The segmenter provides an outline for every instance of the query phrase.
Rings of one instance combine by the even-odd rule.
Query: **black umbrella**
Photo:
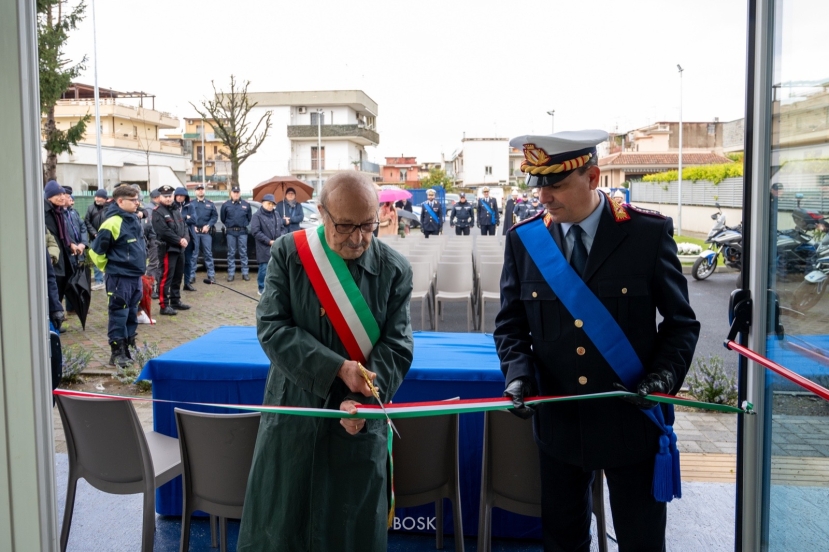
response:
[[[91,285],[89,271],[84,262],[79,262],[66,284],[65,295],[75,310],[84,330],[91,299]]]
[[[400,217],[417,221],[419,221],[419,217],[411,212],[407,211],[403,209],[397,209],[397,213],[399,217]]]

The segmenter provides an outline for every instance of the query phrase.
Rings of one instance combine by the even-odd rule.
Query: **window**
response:
[[[319,152],[316,146],[312,146],[311,151],[311,170],[325,170],[325,147],[323,146]]]
[[[311,125],[323,125],[325,124],[324,117],[324,113],[311,112]]]
[[[404,182],[406,181],[407,173],[407,169],[401,169],[400,172],[400,179],[399,177],[400,182]]]
[[[492,175],[492,167],[490,166],[485,166],[485,174],[488,175]]]
[[[202,145],[201,147],[200,145],[196,147],[196,160],[201,161],[203,156],[203,154]]]

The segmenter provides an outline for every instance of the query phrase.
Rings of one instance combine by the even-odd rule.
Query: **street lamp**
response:
[[[677,234],[682,235],[682,185],[683,177],[682,173],[683,167],[683,119],[682,115],[683,101],[683,90],[682,83],[683,69],[681,65],[677,64],[680,80],[680,100],[679,123],[679,144],[678,167],[678,206],[677,229]]]
[[[547,114],[551,116],[552,120],[552,126],[551,133],[554,133],[554,127],[555,129],[554,120],[555,110],[549,110],[551,111],[547,111]]]

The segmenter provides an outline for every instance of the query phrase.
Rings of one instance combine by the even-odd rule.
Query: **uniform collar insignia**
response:
[[[618,223],[626,222],[631,218],[629,214],[623,205],[614,201],[606,194],[605,195],[606,199],[610,206],[615,220]]]

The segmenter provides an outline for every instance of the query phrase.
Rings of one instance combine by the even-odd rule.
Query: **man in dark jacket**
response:
[[[45,223],[47,231],[56,239],[60,252],[57,263],[54,268],[59,298],[63,300],[67,283],[74,271],[71,257],[83,251],[83,246],[72,241],[70,230],[63,212],[67,196],[66,191],[54,180],[48,182],[44,188],[45,206]]]
[[[500,223],[498,207],[496,199],[489,196],[490,189],[485,186],[482,189],[482,197],[478,200],[477,214],[478,222],[477,224],[481,231],[481,235],[486,236],[495,236],[495,229]]]
[[[247,201],[241,199],[239,186],[233,186],[231,190],[231,200],[223,202],[220,213],[221,222],[225,225],[228,254],[227,282],[232,282],[235,277],[236,264],[235,259],[237,249],[239,252],[243,280],[250,281],[247,252],[248,228],[252,215],[252,210]]]
[[[188,230],[180,212],[174,204],[174,187],[167,185],[158,188],[160,195],[160,202],[153,212],[153,226],[157,237],[158,251],[161,267],[161,277],[159,283],[159,294],[160,314],[165,315],[176,315],[178,310],[186,310],[191,307],[181,302],[180,291],[182,281],[184,259],[182,254],[188,245]]]
[[[199,254],[203,255],[208,278],[211,282],[215,281],[215,270],[212,249],[212,239],[215,225],[218,220],[218,212],[213,202],[205,197],[204,183],[199,183],[196,187],[196,200],[190,203],[194,211],[195,227],[193,261],[189,280],[194,280]]]
[[[174,199],[177,207],[181,213],[188,230],[188,244],[184,251],[183,278],[184,282],[183,289],[187,291],[196,291],[192,284],[195,279],[195,262],[192,257],[195,247],[195,226],[196,224],[195,211],[191,205],[188,190],[184,187],[178,187],[175,191]]]
[[[455,231],[456,235],[470,236],[470,227],[474,224],[474,211],[471,205],[467,202],[465,193],[460,193],[458,202],[454,205],[450,214],[450,227],[455,227]]]
[[[272,245],[277,238],[283,234],[283,218],[275,214],[275,199],[273,194],[266,194],[262,200],[262,207],[253,215],[250,228],[256,244],[256,255],[258,266],[258,294],[261,296],[264,289],[265,277]]]
[[[101,188],[95,192],[93,203],[88,206],[84,219],[90,242],[94,240],[97,235],[99,227],[103,223],[108,205],[108,195],[106,189]],[[92,289],[103,289],[103,273],[93,264],[94,284]]]
[[[601,178],[595,146],[608,138],[607,132],[594,130],[515,138],[509,145],[525,150],[522,171],[529,173],[528,184],[540,187],[540,199],[547,211],[514,226],[507,235],[501,284],[501,307],[493,336],[505,378],[505,395],[512,398],[516,413],[524,418],[534,414],[534,432],[540,459],[542,525],[545,550],[590,550],[590,490],[595,470],[604,470],[610,493],[610,502],[620,550],[665,551],[666,499],[654,481],[655,458],[674,411],[645,399],[649,393],[677,394],[691,364],[700,326],[689,303],[687,285],[677,256],[672,221],[659,214],[620,206],[596,190]],[[636,396],[527,406],[524,397],[584,395],[618,390],[622,384]],[[668,452],[667,464],[679,458]],[[674,482],[659,480],[672,490]]]
[[[152,276],[154,281],[153,287],[151,295],[152,299],[159,299],[159,284],[161,277],[161,272],[162,268],[160,262],[158,252],[158,238],[153,227],[152,222],[154,209],[160,204],[160,192],[156,189],[151,191],[149,195],[152,206],[149,210],[149,220],[152,231],[152,239],[148,239],[147,243],[148,255],[148,264],[146,274]]]
[[[296,200],[296,194],[294,188],[289,187],[285,191],[285,196],[284,200],[277,203],[275,209],[278,216],[282,218],[283,226],[283,234],[285,234],[300,230],[301,224],[304,219],[304,211],[302,207]]]
[[[146,266],[146,248],[142,225],[135,213],[139,209],[140,193],[129,186],[119,186],[113,192],[114,203],[107,209],[107,218],[99,227],[97,236],[90,249],[90,258],[96,266],[107,274],[106,283],[109,305],[108,339],[111,347],[110,364],[124,367],[132,364],[128,347],[136,347],[137,319],[137,311],[142,295],[142,279]]]
[[[435,190],[429,189],[427,192],[427,201],[423,203],[420,218],[421,229],[426,239],[431,235],[441,234],[443,222],[443,217],[442,208],[440,202],[435,199],[436,195]]]
[[[502,233],[505,235],[515,222],[519,220],[515,212],[515,208],[519,205],[519,195],[517,191],[513,189],[510,199],[505,203],[504,210],[504,221]]]

